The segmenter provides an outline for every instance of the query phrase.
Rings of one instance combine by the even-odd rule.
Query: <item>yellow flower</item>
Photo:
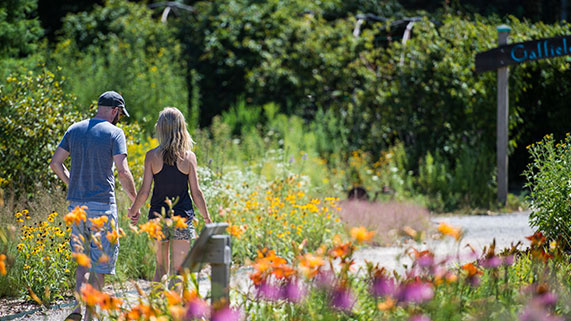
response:
[[[365,242],[371,240],[375,233],[374,231],[368,232],[366,228],[362,226],[358,227],[359,228],[353,227],[350,231],[351,237],[359,243]]]

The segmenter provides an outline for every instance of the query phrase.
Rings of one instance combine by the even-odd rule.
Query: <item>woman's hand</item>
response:
[[[211,217],[203,217],[205,224],[208,224],[212,223],[211,219],[209,218]]]
[[[131,207],[128,212],[128,217],[130,218],[132,226],[133,225],[137,225],[139,217],[140,217],[140,210],[135,211],[133,207]]]

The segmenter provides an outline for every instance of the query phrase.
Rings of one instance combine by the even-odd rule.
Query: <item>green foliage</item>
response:
[[[571,204],[570,200],[571,194],[571,153],[569,149],[571,145],[571,136],[567,135],[562,141],[556,142],[552,135],[546,135],[542,140],[528,147],[532,159],[524,173],[527,181],[525,185],[530,191],[528,198],[532,211],[530,215],[530,225],[552,240],[560,240],[566,248],[571,248]]]
[[[37,7],[37,0],[9,0],[0,2],[0,30],[3,30],[0,34],[0,57],[20,57],[34,52],[38,46],[38,42],[43,33],[40,23],[35,14]]]
[[[76,121],[80,120],[80,114],[74,109],[75,101],[73,97],[64,93],[61,81],[44,68],[41,72],[9,77],[6,85],[0,86],[0,135],[3,139],[0,144],[0,157],[2,164],[0,175],[0,187],[10,193],[34,193],[40,188],[53,188],[56,178],[49,169],[48,165],[52,155],[68,127]]]
[[[151,133],[159,112],[166,106],[178,107],[189,119],[188,96],[180,46],[174,38],[172,28],[151,17],[151,11],[143,4],[137,4],[122,0],[109,0],[102,6],[96,6],[93,11],[70,15],[65,18],[61,37],[52,56],[54,65],[61,66],[60,74],[68,79],[65,88],[76,95],[81,106],[89,106],[103,91],[112,90],[120,92],[125,98],[127,107],[133,119],[138,121],[147,132]]]

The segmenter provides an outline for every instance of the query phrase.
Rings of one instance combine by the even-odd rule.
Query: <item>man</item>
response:
[[[118,218],[114,187],[115,183],[113,165],[117,168],[120,183],[132,201],[136,199],[136,191],[134,181],[128,166],[126,140],[123,131],[115,125],[123,115],[128,116],[123,97],[114,91],[107,91],[99,97],[97,114],[93,118],[81,121],[70,126],[56,150],[50,163],[50,167],[63,182],[68,186],[67,199],[70,203],[69,210],[84,206],[88,220],[79,224],[74,224],[70,243],[72,252],[76,253],[83,253],[89,256],[91,267],[89,281],[98,291],[103,287],[105,274],[114,274],[119,246],[119,242],[111,243],[106,236],[106,231],[118,230]],[[94,229],[93,222],[88,218],[95,218],[107,215],[107,221],[99,238],[100,246],[93,237]],[[76,274],[76,285],[75,289],[78,293],[86,280],[88,267],[79,265]],[[79,304],[65,320],[82,320],[81,309]],[[63,162],[71,155],[71,171],[67,170]],[[131,219],[138,218],[141,212],[137,212]]]

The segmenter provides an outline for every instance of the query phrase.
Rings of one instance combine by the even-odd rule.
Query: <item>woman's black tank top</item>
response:
[[[177,167],[175,162],[174,166],[163,163],[163,167],[160,172],[153,175],[154,185],[151,200],[149,215],[149,220],[157,217],[154,212],[161,214],[163,209],[168,218],[169,208],[165,201],[168,198],[174,201],[174,199],[178,197],[178,201],[173,205],[174,215],[184,217],[188,220],[193,219],[194,215],[193,205],[188,190],[188,175],[181,172]]]

